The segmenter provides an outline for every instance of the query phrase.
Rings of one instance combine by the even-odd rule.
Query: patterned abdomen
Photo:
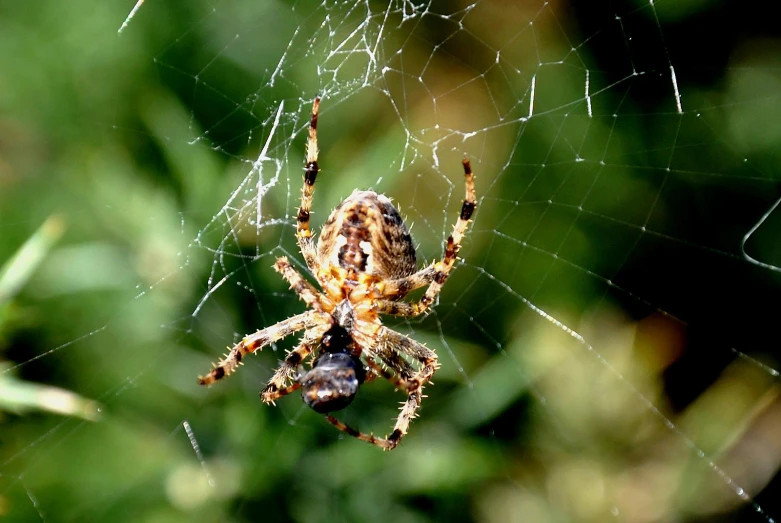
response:
[[[416,256],[411,237],[399,213],[388,198],[371,191],[355,191],[333,211],[324,225],[318,244],[318,258],[329,264],[359,273],[373,274],[383,279],[393,279],[412,275],[416,270]]]

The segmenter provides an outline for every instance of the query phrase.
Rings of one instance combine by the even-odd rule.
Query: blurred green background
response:
[[[121,35],[116,33],[133,2],[43,2],[0,5],[0,518],[16,521],[632,521],[768,521],[780,518],[781,410],[776,325],[779,315],[779,158],[776,145],[781,137],[779,35],[770,13],[732,1],[588,3],[435,2],[430,4],[148,0]],[[422,261],[439,257],[463,195],[459,159],[468,153],[477,174],[478,212],[454,273],[431,316],[389,324],[437,350],[443,365],[408,436],[392,454],[344,437],[292,395],[270,409],[256,395],[293,339],[262,352],[227,381],[205,391],[194,379],[245,334],[301,311],[304,306],[270,268],[276,255],[289,255],[301,263],[293,238],[309,107],[318,92],[323,98],[320,126],[321,168],[314,204],[315,227],[354,188],[372,187],[392,197],[411,224]],[[374,383],[340,417],[352,425],[383,434],[391,428],[401,396],[384,383]]]

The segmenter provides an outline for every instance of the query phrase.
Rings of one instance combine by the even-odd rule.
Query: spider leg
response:
[[[377,437],[372,434],[366,434],[355,429],[347,425],[341,421],[330,415],[325,415],[328,422],[341,431],[362,441],[373,444],[386,450],[392,450],[397,446],[399,437],[395,435],[395,432],[385,438],[381,438]]]
[[[246,337],[231,349],[224,359],[217,363],[207,375],[198,377],[199,385],[210,385],[235,371],[246,355],[264,347],[291,334],[313,325],[319,321],[323,321],[324,314],[311,310],[289,318]]]
[[[390,371],[383,367],[367,355],[366,362],[369,367],[375,374],[384,378],[392,383],[397,389],[408,390],[415,387],[415,383],[411,382],[404,377],[396,373]],[[365,355],[368,351],[364,351]],[[390,365],[392,369],[394,367]]]
[[[416,411],[420,406],[423,395],[422,395],[422,386],[415,391],[410,393],[407,400],[402,407],[396,424],[393,431],[384,438],[380,438],[373,435],[373,433],[367,434],[359,431],[347,425],[341,421],[330,415],[326,415],[326,419],[334,426],[338,429],[362,441],[373,444],[386,450],[394,450],[408,430],[409,425],[411,421],[416,415]]]
[[[424,385],[428,382],[439,367],[437,353],[418,342],[389,328],[382,326],[379,333],[380,355],[384,362],[387,358],[382,354],[391,351],[396,351],[408,355],[421,363],[422,369],[413,375],[405,376],[406,386],[405,390],[409,392],[420,391]],[[402,358],[397,359],[407,367],[399,374],[403,375],[415,372]],[[388,363],[395,361],[391,359]]]
[[[365,434],[349,426],[330,415],[326,416],[327,420],[338,429],[358,439],[380,447],[386,450],[393,450],[407,432],[410,424],[421,404],[423,387],[431,378],[438,368],[436,353],[410,338],[385,327],[380,327],[378,334],[379,343],[372,350],[362,349],[371,370],[387,379],[397,386],[408,392],[408,397],[402,408],[392,432],[384,438],[379,438],[371,434]],[[421,362],[423,367],[418,373],[397,353],[403,353]],[[377,355],[382,361],[394,370],[395,374],[385,369],[372,358]]]
[[[435,264],[432,264],[407,277],[387,281],[378,285],[384,297],[397,300],[402,298],[410,292],[416,289],[429,285],[433,282],[437,272],[435,268]]]
[[[408,385],[408,398],[402,407],[393,431],[388,437],[388,441],[395,442],[394,447],[408,431],[410,422],[416,417],[416,412],[420,408],[423,396],[422,390],[439,367],[436,353],[422,344],[412,339],[386,327],[382,327],[379,334],[381,341],[382,352],[391,352],[397,356],[389,359],[386,354],[382,354],[383,360],[388,362],[392,367],[396,361],[402,368],[397,372],[404,377]],[[399,357],[398,353],[406,354],[420,362],[423,366],[421,370],[413,375],[414,370],[403,358]]]
[[[408,396],[407,401],[403,404],[394,429],[387,439],[395,442],[394,446],[398,444],[403,437],[408,431],[410,422],[417,416],[416,412],[420,407],[423,396],[422,391],[422,384],[418,389],[412,392]]]
[[[399,302],[397,306],[393,307],[386,303],[378,303],[379,309],[383,313],[405,316],[416,316],[427,311],[437,297],[455,264],[460,247],[472,215],[476,207],[474,177],[469,160],[464,157],[463,164],[465,179],[466,195],[462,205],[461,211],[453,232],[448,238],[445,245],[445,252],[443,260],[432,265],[433,274],[428,274],[429,267],[405,279],[395,280],[386,285],[385,295],[395,296],[392,291],[396,288],[396,296],[402,296],[407,293],[399,290],[407,284],[425,286],[424,282],[430,278],[431,282],[426,292],[419,302],[413,303],[407,303]]]
[[[416,369],[411,366],[409,362],[402,357],[398,351],[393,349],[393,347],[386,343],[383,343],[377,346],[377,353],[382,362],[394,372],[398,376],[405,380],[408,380],[416,374]]]
[[[289,283],[291,287],[307,305],[318,311],[322,312],[323,308],[323,301],[328,299],[321,293],[298,272],[290,263],[287,257],[279,257],[274,264],[274,269]]]
[[[315,327],[306,332],[296,348],[289,352],[285,359],[276,370],[274,374],[260,394],[262,401],[266,403],[272,403],[279,398],[288,394],[298,389],[301,385],[295,378],[296,369],[315,348],[327,330],[331,328],[331,324],[327,323],[319,327]]]
[[[396,387],[410,393],[422,387],[431,378],[438,368],[437,357],[436,353],[422,344],[384,326],[368,324],[365,330],[371,330],[373,334],[367,333],[362,327],[361,323],[356,323],[352,333],[363,359],[371,370],[388,380]],[[406,354],[420,362],[423,368],[416,374],[402,358],[388,357],[388,353],[394,350]],[[394,365],[398,366],[403,371],[394,373],[377,363],[378,358],[385,364],[397,370]],[[396,303],[386,301],[382,303]]]
[[[316,249],[313,236],[309,226],[311,206],[315,182],[319,169],[317,160],[319,152],[317,137],[317,124],[320,98],[316,97],[313,103],[306,149],[306,163],[300,208],[297,215],[297,239],[299,247],[308,267],[313,273],[317,273]]]
[[[421,313],[418,304],[401,301],[391,300],[377,300],[375,303],[378,312],[382,314],[405,317],[416,316]]]
[[[385,328],[378,324],[366,322],[357,322],[353,327],[352,336],[356,343],[358,353],[369,368],[375,374],[384,378],[392,383],[395,388],[407,391],[415,388],[416,384],[408,381],[404,376],[394,373],[384,367],[376,361],[378,357],[385,364],[392,362],[386,362],[382,355],[386,352],[383,346],[385,342],[382,337],[382,333]]]

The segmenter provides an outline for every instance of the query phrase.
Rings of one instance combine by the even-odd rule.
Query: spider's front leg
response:
[[[317,137],[317,126],[320,98],[316,97],[313,103],[306,149],[306,163],[300,208],[297,215],[297,239],[299,247],[308,267],[315,275],[318,268],[315,243],[309,225],[311,213],[311,206],[316,178],[319,171],[318,160],[319,151]]]
[[[209,385],[233,373],[248,353],[252,353],[293,333],[314,325],[328,317],[326,314],[311,310],[289,318],[246,337],[231,349],[224,359],[217,363],[207,375],[198,377],[199,385]]]
[[[389,299],[377,301],[378,309],[380,313],[402,316],[417,316],[427,311],[435,300],[453,268],[470,220],[477,206],[474,182],[474,177],[469,160],[464,157],[463,164],[465,179],[466,195],[461,207],[461,211],[453,232],[448,238],[445,245],[445,252],[442,260],[408,277],[388,282],[384,285],[383,294]],[[397,301],[411,290],[430,284],[420,302],[410,303]]]
[[[381,282],[377,284],[378,289],[381,295],[389,301],[399,300],[412,291],[431,284],[433,282],[437,272],[435,268],[435,263],[432,264],[407,277]]]

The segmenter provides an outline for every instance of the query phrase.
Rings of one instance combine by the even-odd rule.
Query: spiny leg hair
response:
[[[349,426],[332,416],[327,415],[326,419],[338,429],[362,441],[367,442],[387,450],[393,450],[407,432],[410,422],[414,419],[424,397],[422,393],[424,385],[429,381],[438,368],[437,354],[420,343],[383,326],[379,334],[380,342],[376,352],[388,363],[397,371],[397,375],[388,376],[389,372],[367,358],[371,368],[394,383],[404,383],[407,388],[408,396],[402,407],[393,431],[384,438],[361,432]],[[412,377],[414,371],[409,364],[397,355],[393,358],[388,358],[388,352],[398,351],[416,359],[423,364],[423,369]]]
[[[408,380],[414,376],[418,371],[406,360],[401,356],[399,352],[387,344],[380,344],[377,348],[377,353],[381,361],[397,375],[403,379]]]
[[[427,267],[409,277],[386,284],[385,295],[397,299],[413,289],[425,286],[430,278],[430,284],[424,295],[419,302],[413,303],[398,302],[395,306],[383,301],[378,302],[378,309],[381,313],[403,316],[417,316],[427,311],[435,300],[454,266],[469,223],[477,205],[475,193],[474,176],[468,158],[464,158],[462,163],[464,168],[466,193],[462,206],[461,211],[453,232],[448,238],[445,245],[445,253],[442,261],[433,264],[433,274],[431,274],[431,267]]]
[[[301,203],[297,216],[297,241],[308,267],[313,273],[317,272],[316,248],[313,236],[309,226],[312,199],[317,175],[319,171],[318,158],[319,153],[317,135],[317,126],[320,98],[316,97],[313,104],[308,133],[308,138],[306,148],[306,162],[302,192]]]
[[[302,364],[305,359],[315,348],[320,341],[327,330],[331,328],[331,323],[325,323],[318,327],[314,327],[310,330],[306,332],[296,348],[290,351],[285,359],[276,370],[274,374],[260,394],[261,399],[266,403],[272,403],[281,397],[286,395],[298,389],[301,385],[296,379],[295,373],[298,367]]]
[[[246,337],[231,349],[224,359],[217,363],[207,375],[198,377],[199,385],[210,385],[234,372],[248,353],[252,353],[291,334],[312,326],[318,323],[327,321],[327,315],[311,310],[289,318]]]
[[[381,289],[382,295],[389,299],[398,300],[402,298],[412,291],[431,284],[437,273],[434,262],[432,264],[407,277],[387,281],[381,284]]]
[[[369,367],[389,381],[396,387],[409,393],[417,389],[429,381],[438,368],[437,357],[436,353],[422,344],[389,328],[382,326],[377,334],[377,341],[371,349],[363,349],[362,352]],[[396,351],[406,354],[420,362],[422,367],[417,373],[412,367],[401,358],[394,357]],[[392,367],[394,372],[388,370],[376,362],[376,358]]]
[[[326,298],[294,268],[286,257],[279,257],[274,264],[274,269],[283,276],[284,279],[289,283],[291,287],[307,305],[318,311],[322,311],[322,300]]]
[[[380,340],[379,345],[384,348],[380,351],[394,350],[404,354],[408,355],[421,363],[422,369],[417,373],[406,380],[408,393],[420,388],[428,382],[439,367],[437,353],[423,345],[423,344],[393,330],[383,326],[378,334]]]
[[[362,441],[373,444],[374,445],[383,448],[383,450],[392,450],[398,445],[398,437],[391,439],[395,436],[395,432],[390,435],[386,438],[381,438],[377,437],[372,434],[367,434],[359,431],[347,425],[331,415],[326,415],[326,420],[339,430]]]

